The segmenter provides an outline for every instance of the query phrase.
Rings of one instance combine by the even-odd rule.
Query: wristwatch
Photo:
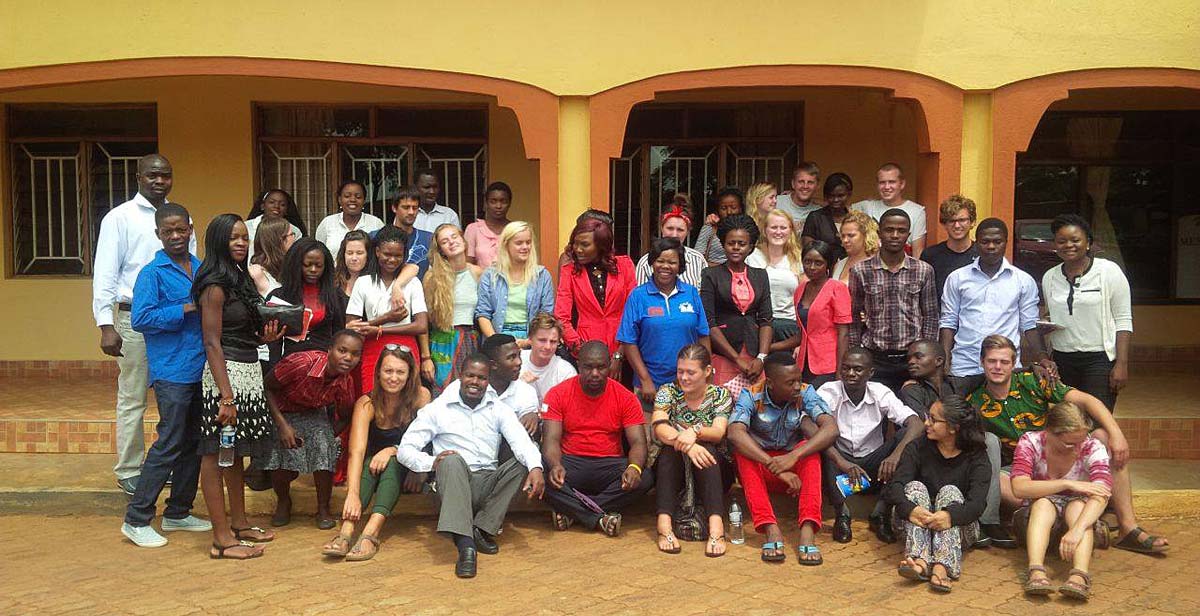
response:
[[[768,354],[760,352],[756,356],[756,360],[757,358],[760,362],[764,361]]]
[[[618,361],[624,360],[623,359],[623,355],[620,351],[613,353],[612,358]]]

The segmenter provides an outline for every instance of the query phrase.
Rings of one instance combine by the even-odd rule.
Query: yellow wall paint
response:
[[[499,77],[529,83],[560,95],[589,95],[621,84],[664,73],[731,66],[787,64],[829,64],[886,67],[929,75],[966,89],[987,89],[1041,74],[1099,67],[1159,66],[1200,69],[1200,30],[1195,0],[1161,0],[1141,6],[1132,19],[1128,2],[1117,0],[1059,2],[928,0],[884,4],[873,0],[845,0],[834,4],[809,0],[762,0],[749,4],[717,0],[611,0],[607,2],[522,0],[494,3],[460,0],[438,2],[342,0],[332,12],[322,4],[289,0],[174,2],[58,0],[50,11],[44,2],[12,0],[0,4],[0,68],[141,57],[210,56],[293,58],[441,70]]]
[[[977,208],[977,217],[980,221],[991,214],[991,156],[992,146],[991,93],[967,93],[964,97],[961,174],[959,193],[975,201]],[[936,221],[936,216],[929,219]]]
[[[463,94],[282,79],[176,77],[160,79],[133,80],[0,93],[0,103],[75,102],[153,102],[157,104],[160,150],[172,160],[176,182],[171,199],[187,206],[197,223],[197,235],[202,240],[204,227],[214,215],[224,212],[248,213],[254,192],[251,102],[466,103],[488,103],[488,98]],[[68,360],[101,358],[90,307],[91,279],[53,278],[12,278],[7,263],[0,284],[5,316],[0,321],[0,360]],[[525,159],[515,114],[492,104],[490,119],[490,179],[502,179],[510,183],[516,196],[512,218],[526,218],[538,226],[538,176],[536,162]],[[0,197],[6,221],[12,211],[6,177],[0,177]],[[0,255],[10,252],[7,234],[0,234]]]
[[[559,146],[558,225],[558,245],[565,246],[575,225],[575,220],[578,215],[593,205],[590,201],[590,152],[589,148],[590,130],[590,121],[588,99],[581,97],[565,97],[560,100],[558,142]],[[542,255],[543,263],[555,263],[558,255]],[[602,204],[601,209],[607,209],[607,204]]]

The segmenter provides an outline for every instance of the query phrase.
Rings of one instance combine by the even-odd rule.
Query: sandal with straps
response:
[[[1112,547],[1138,553],[1155,555],[1164,553],[1170,548],[1169,544],[1155,546],[1155,542],[1161,538],[1151,534],[1140,527],[1136,527],[1126,534],[1116,543]],[[1147,537],[1141,541],[1136,538],[1144,533]]]
[[[214,542],[211,549],[217,550],[215,554],[211,550],[209,555],[211,559],[221,559],[244,560],[253,559],[263,556],[264,551],[253,544],[243,541],[238,541],[237,543],[227,546],[223,546]],[[227,551],[238,547],[249,548],[251,551],[249,555],[243,556],[232,555],[226,554]]]
[[[668,554],[679,554],[681,551],[681,546],[676,541],[676,539],[673,533],[666,533],[666,534],[659,532],[658,537],[666,539],[669,547],[665,550],[660,543],[658,546],[659,551]]]
[[[1046,596],[1053,592],[1054,588],[1047,576],[1041,579],[1034,579],[1032,573],[1035,571],[1041,572],[1044,576],[1046,575],[1046,568],[1041,565],[1030,565],[1027,569],[1028,578],[1023,586],[1023,590],[1026,595],[1035,596]]]
[[[349,553],[351,548],[350,543],[352,537],[347,535],[339,534],[322,548],[321,555],[333,557],[344,557]]]
[[[349,562],[360,562],[372,559],[379,551],[380,542],[378,538],[366,533],[362,533],[352,551],[347,555],[345,560]],[[367,545],[373,546],[368,550],[363,550]]]
[[[705,556],[711,558],[716,558],[724,556],[726,553],[725,551],[718,553],[712,552],[712,549],[716,547],[718,542],[726,542],[726,537],[723,533],[722,535],[710,538],[707,544],[705,552]]]
[[[1067,580],[1058,588],[1058,592],[1070,598],[1082,601],[1086,601],[1090,599],[1092,581],[1089,573],[1085,571],[1072,568],[1069,573]],[[1081,584],[1070,579],[1074,576],[1080,577],[1085,581]]]
[[[274,533],[257,526],[252,526],[243,528],[230,528],[239,541],[246,541],[256,543],[265,543],[273,541],[275,537]],[[258,533],[261,537],[243,537],[241,533],[248,533],[250,532]]]

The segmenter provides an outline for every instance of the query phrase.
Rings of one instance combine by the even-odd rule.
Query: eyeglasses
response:
[[[384,350],[393,352],[397,351],[405,353],[412,355],[414,351],[406,345],[397,344],[393,343],[389,343],[384,346]]]
[[[946,221],[945,220],[946,224],[955,225],[968,225],[972,222],[970,218],[953,218]]]
[[[948,423],[947,420],[941,419],[936,419],[931,415],[926,415],[925,422],[932,425],[939,423]]]

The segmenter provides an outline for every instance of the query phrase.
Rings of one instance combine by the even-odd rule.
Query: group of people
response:
[[[532,227],[507,218],[513,191],[501,181],[487,186],[483,217],[462,230],[456,212],[439,203],[439,176],[426,168],[393,200],[391,225],[362,211],[367,189],[349,180],[336,191],[337,208],[309,239],[292,198],[282,189],[264,192],[248,216],[220,214],[206,226],[204,260],[197,259],[192,219],[184,207],[166,200],[173,180],[169,161],[155,154],[138,161],[139,194],[104,217],[97,253],[94,305],[103,350],[119,360],[117,483],[132,496],[122,531],[136,545],[154,548],[167,542],[150,524],[167,479],[172,482],[161,529],[213,532],[212,558],[258,558],[276,531],[250,525],[244,506],[245,457],[278,495],[273,527],[291,522],[290,483],[300,474],[314,475],[318,527],[333,530],[332,486],[344,480],[347,491],[337,535],[320,549],[328,557],[366,561],[380,550],[380,532],[401,493],[431,493],[440,505],[437,530],[455,543],[458,576],[475,576],[478,553],[495,554],[506,511],[518,493],[548,502],[555,530],[578,526],[617,537],[625,507],[655,489],[658,550],[674,555],[685,540],[703,540],[705,556],[725,555],[727,494],[738,481],[766,563],[784,562],[789,554],[769,494],[785,492],[798,500],[799,564],[821,565],[822,506],[832,506],[834,541],[852,541],[849,497],[879,492],[868,525],[881,542],[906,541],[899,574],[948,592],[961,574],[964,549],[983,546],[1016,547],[1006,513],[1029,555],[1027,593],[1089,597],[1092,548],[1109,544],[1111,516],[1118,548],[1160,555],[1170,544],[1140,528],[1132,505],[1128,445],[1111,412],[1126,380],[1132,324],[1128,283],[1117,264],[1092,256],[1090,227],[1079,215],[1061,215],[1052,226],[1062,263],[1038,283],[1005,259],[1009,230],[1001,219],[976,220],[975,203],[956,194],[939,206],[947,241],[926,247],[925,208],[904,198],[904,172],[892,162],[877,170],[878,199],[850,204],[854,184],[843,172],[824,178],[824,204],[814,199],[821,175],[816,163],[801,163],[785,196],[768,184],[720,190],[691,247],[694,217],[688,195],[679,195],[660,219],[659,235],[638,262],[615,252],[612,219],[596,209],[581,214],[557,265],[557,282],[539,261]],[[154,387],[160,415],[159,436],[142,463],[139,429],[148,382]],[[1052,540],[1073,567],[1060,587],[1050,584],[1043,561]],[[1039,326],[1039,295],[1054,326],[1051,352]],[[190,514],[198,483],[211,521]]]

